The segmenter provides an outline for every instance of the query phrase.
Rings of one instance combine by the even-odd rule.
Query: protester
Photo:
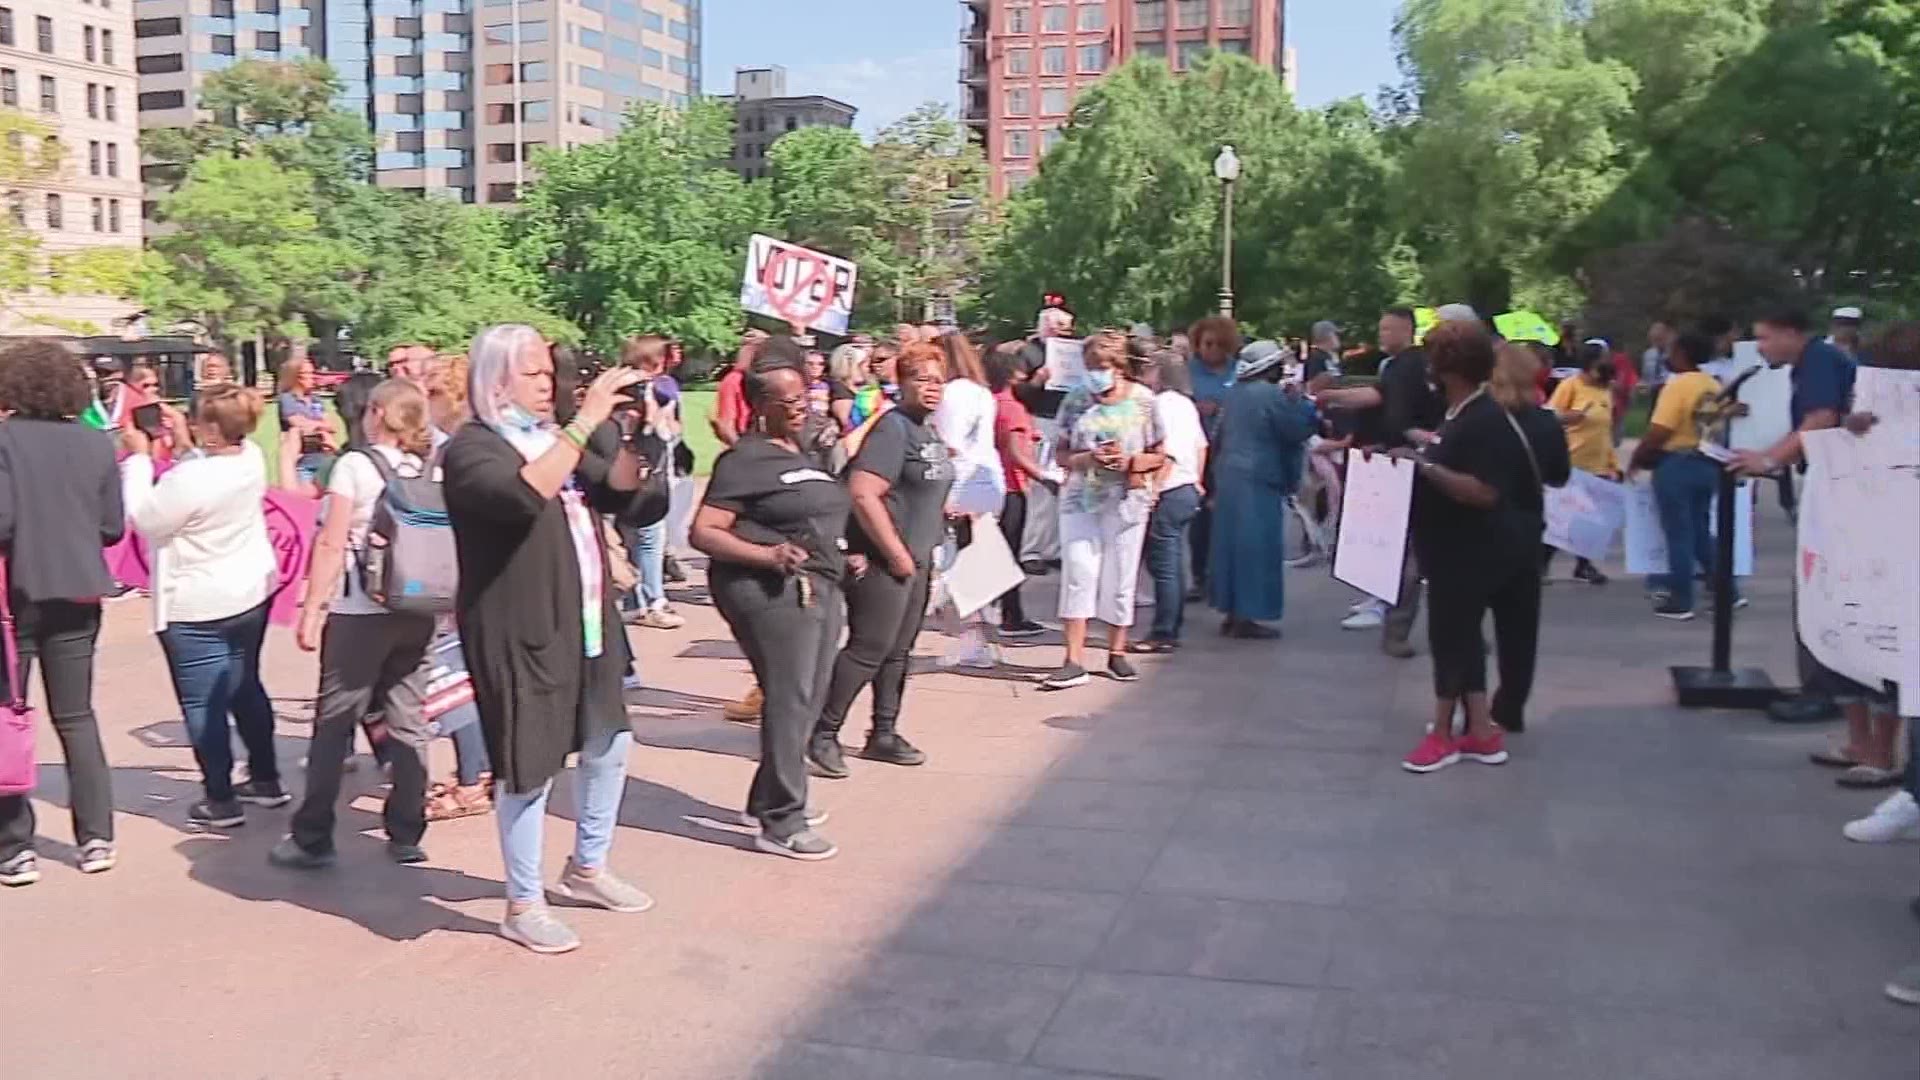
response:
[[[1151,477],[1164,466],[1163,439],[1149,390],[1132,381],[1127,372],[1124,337],[1111,331],[1088,338],[1085,348],[1085,381],[1069,393],[1059,412],[1063,463],[1067,476],[1059,497],[1063,571],[1059,609],[1064,627],[1066,653],[1063,666],[1046,679],[1042,686],[1058,690],[1086,684],[1085,651],[1089,619],[1097,617],[1108,624],[1107,675],[1125,683],[1138,678],[1126,655],[1128,628],[1132,625],[1140,555],[1151,510]]]
[[[189,824],[221,829],[245,823],[242,803],[276,808],[290,801],[281,784],[274,743],[274,714],[260,675],[260,657],[272,598],[280,586],[278,563],[267,533],[263,502],[266,491],[264,457],[249,438],[264,408],[258,393],[229,383],[210,386],[200,396],[194,419],[200,452],[184,459],[156,482],[148,437],[135,427],[121,434],[129,455],[122,465],[126,512],[153,551],[153,623],[166,658],[207,796],[188,809]],[[233,784],[231,735],[236,729],[248,753],[248,780]]]
[[[433,442],[436,449],[447,440],[471,416],[466,396],[470,367],[468,357],[464,353],[437,357],[430,372],[427,388]]]
[[[101,624],[101,598],[114,588],[101,551],[120,540],[126,527],[113,439],[77,421],[91,401],[79,358],[58,340],[25,337],[0,351],[0,503],[0,595],[12,622],[21,680],[37,659],[48,717],[61,744],[78,866],[83,873],[105,872],[115,864],[112,782],[92,705],[95,650]],[[23,886],[37,882],[36,818],[29,795],[0,796],[0,885]],[[8,685],[5,692],[21,703],[28,697],[25,685]]]
[[[975,526],[982,516],[999,513],[1004,507],[1006,484],[996,438],[998,408],[975,346],[957,331],[933,339],[943,352],[949,381],[930,420],[953,459],[953,474],[946,508],[959,549],[971,545]],[[997,649],[984,635],[985,610],[961,618],[955,646],[942,658],[942,664],[991,669],[999,663]]]
[[[280,462],[281,488],[291,491],[318,492],[317,482],[338,447],[334,423],[327,415],[325,404],[315,390],[315,368],[303,348],[297,348],[281,369],[278,382],[285,387],[276,400],[281,438]]]
[[[1418,486],[1413,537],[1429,592],[1428,641],[1433,660],[1435,703],[1429,732],[1402,764],[1410,772],[1431,773],[1465,758],[1490,765],[1508,761],[1503,734],[1488,706],[1482,622],[1491,610],[1499,639],[1502,692],[1524,697],[1531,681],[1534,657],[1531,638],[1537,634],[1539,579],[1534,562],[1544,521],[1536,511],[1547,463],[1541,461],[1517,418],[1488,392],[1496,358],[1493,340],[1477,322],[1444,320],[1426,335],[1427,362],[1447,404],[1440,429],[1421,451],[1399,446],[1392,454],[1416,463]],[[1455,737],[1452,718],[1464,707],[1465,733]]]
[[[630,597],[633,608],[625,619],[634,625],[668,631],[684,627],[686,619],[670,609],[666,592],[665,558],[668,542],[666,515],[674,469],[674,457],[680,434],[678,382],[664,372],[668,342],[663,336],[647,335],[630,339],[623,348],[621,363],[640,372],[643,380],[635,386],[641,409],[639,435],[649,472],[661,472],[664,478],[656,487],[657,499],[638,498],[615,517],[622,540],[639,575],[639,584]],[[643,524],[636,511],[653,519]]]
[[[1048,364],[1046,341],[1057,339],[1066,340],[1074,338],[1074,316],[1063,308],[1049,305],[1036,314],[1034,335],[1023,344],[1011,390],[1034,417],[1040,442],[1037,460],[1048,475],[1059,481],[1058,459],[1062,433],[1058,415],[1064,393],[1048,389],[1054,375]],[[1058,527],[1060,510],[1055,488],[1045,485],[1028,487],[1027,521],[1021,542],[1014,551],[1027,574],[1039,577],[1060,566],[1061,542]]]
[[[1020,342],[1009,342],[996,347],[984,361],[986,377],[996,404],[995,439],[1006,491],[998,525],[1011,553],[1019,553],[1028,515],[1028,491],[1036,486],[1050,490],[1057,486],[1041,465],[1036,452],[1039,438],[1036,420],[1012,390],[1019,363]],[[1017,585],[999,598],[1002,638],[1026,638],[1042,634],[1046,628],[1028,618],[1021,598],[1022,587]]]
[[[1628,463],[1628,474],[1641,470],[1653,470],[1653,488],[1668,552],[1668,573],[1652,582],[1655,615],[1682,622],[1694,618],[1694,572],[1697,565],[1711,580],[1716,559],[1709,520],[1710,507],[1718,487],[1719,466],[1699,450],[1720,410],[1718,382],[1698,369],[1703,357],[1711,354],[1712,344],[1700,335],[1689,333],[1677,337],[1668,355],[1669,377],[1656,402],[1647,428]]]
[[[1561,381],[1547,404],[1564,428],[1573,468],[1609,480],[1619,479],[1619,466],[1612,433],[1614,421],[1614,362],[1604,348],[1590,345],[1581,352],[1583,366],[1579,376]],[[1588,558],[1577,557],[1573,576],[1592,585],[1605,585],[1609,579]],[[1542,549],[1542,577],[1546,578],[1554,551],[1550,546]],[[1529,355],[1528,366],[1536,364]],[[1660,363],[1666,364],[1664,351]]]
[[[822,415],[828,415],[831,398],[831,391],[827,375],[827,355],[809,347],[806,353],[804,375],[808,388],[808,406],[810,411]]]
[[[1170,349],[1160,349],[1138,364],[1140,382],[1153,392],[1156,418],[1163,435],[1165,463],[1154,481],[1156,496],[1148,527],[1145,562],[1154,586],[1154,619],[1149,637],[1131,646],[1134,653],[1169,653],[1179,648],[1184,624],[1186,579],[1189,572],[1188,531],[1207,493],[1202,478],[1208,474],[1209,444],[1195,406],[1188,394],[1192,386],[1185,358]]]
[[[1850,359],[1859,361],[1862,349],[1862,327],[1864,316],[1862,309],[1856,306],[1841,306],[1832,312],[1827,341]]]
[[[1257,341],[1244,348],[1213,439],[1214,513],[1207,591],[1209,604],[1225,616],[1221,633],[1243,639],[1276,639],[1282,632],[1267,623],[1280,621],[1284,610],[1284,542],[1287,501],[1297,488],[1302,469],[1304,445],[1313,430],[1310,408],[1294,391],[1280,387],[1290,355],[1274,341]]]
[[[1666,359],[1677,333],[1672,324],[1664,320],[1655,320],[1647,331],[1648,346],[1641,358],[1641,384],[1653,397],[1657,397],[1669,374]]]
[[[807,758],[822,775],[837,779],[849,775],[839,735],[856,696],[872,684],[872,724],[860,757],[894,765],[917,766],[927,758],[898,732],[911,652],[927,611],[935,551],[945,536],[944,516],[961,458],[951,455],[937,421],[944,397],[961,381],[947,382],[949,356],[939,345],[919,344],[903,349],[898,362],[902,401],[875,425],[847,471],[852,513],[846,549],[863,560],[867,570],[853,579],[846,589],[848,638],[836,659],[807,749]]]
[[[1188,330],[1194,357],[1198,362],[1189,368],[1193,399],[1202,422],[1203,434],[1211,440],[1216,436],[1221,410],[1235,377],[1236,358],[1241,346],[1239,333],[1232,320],[1221,315],[1200,319]],[[1204,595],[1208,576],[1208,561],[1211,555],[1212,509],[1204,500],[1190,527],[1192,580],[1195,592]],[[1214,490],[1212,477],[1203,475],[1202,482],[1207,489]]]
[[[1545,524],[1545,487],[1563,488],[1570,480],[1572,467],[1566,432],[1556,413],[1540,404],[1536,381],[1541,368],[1536,352],[1512,342],[1497,348],[1495,367],[1488,383],[1488,393],[1514,419],[1526,458],[1530,482],[1524,482],[1510,495],[1516,526],[1531,540],[1534,550],[1541,550]],[[1535,577],[1530,588],[1516,584],[1504,609],[1495,609],[1494,636],[1501,682],[1491,701],[1490,716],[1504,733],[1515,734],[1526,730],[1525,712],[1535,675],[1541,614],[1541,578]]]
[[[748,418],[748,411],[743,394],[743,380],[761,346],[769,337],[764,331],[749,328],[742,337],[742,342],[731,367],[718,383],[714,410],[709,420],[714,433],[723,445],[732,446],[744,432]]]
[[[606,369],[590,385],[574,417],[563,427],[555,427],[554,363],[549,347],[530,326],[501,324],[482,332],[472,345],[469,401],[476,418],[457,433],[444,452],[445,494],[458,554],[460,580],[456,614],[496,780],[495,805],[507,882],[502,935],[540,954],[568,951],[579,946],[578,936],[545,906],[541,881],[544,813],[552,784],[570,752],[579,751],[574,852],[552,890],[562,896],[618,912],[645,911],[653,900],[607,868],[632,743],[620,684],[626,653],[605,640],[619,625],[608,580],[607,557],[594,514],[615,509],[640,485],[641,462],[624,440],[612,461],[587,450],[587,443],[641,373],[623,366]]]
[[[880,393],[877,381],[870,382],[868,372],[868,350],[859,345],[848,343],[834,349],[828,361],[828,386],[829,410],[844,432],[850,432],[863,424]]]
[[[805,862],[831,858],[838,849],[814,830],[827,816],[808,809],[808,741],[822,706],[842,624],[841,581],[847,567],[835,540],[845,532],[850,498],[799,441],[806,414],[806,386],[800,365],[779,350],[768,349],[743,380],[753,429],[717,460],[692,532],[693,545],[710,556],[709,585],[716,604],[747,656],[763,694],[760,762],[749,790],[746,813],[761,825],[756,847]]]
[[[1311,348],[1303,357],[1301,378],[1308,392],[1317,392],[1342,377],[1341,354],[1341,341],[1338,327],[1334,322],[1322,320],[1313,324],[1311,331]]]
[[[395,345],[388,352],[388,377],[405,381],[423,389],[435,354],[431,347],[415,342]]]

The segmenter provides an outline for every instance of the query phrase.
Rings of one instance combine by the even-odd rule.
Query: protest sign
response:
[[[297,622],[304,591],[300,586],[308,571],[315,534],[319,500],[269,489],[263,499],[263,513],[278,569],[278,588],[269,611],[270,623],[289,627]],[[130,526],[122,540],[102,553],[112,579],[124,585],[150,591],[153,577],[153,554],[144,537]]]
[[[1085,373],[1084,360],[1084,340],[1048,338],[1044,343],[1048,381],[1046,385],[1047,390],[1062,391],[1074,389],[1083,381]]]
[[[1390,604],[1397,604],[1409,532],[1409,520],[1415,473],[1415,463],[1349,449],[1346,480],[1334,566],[1332,576]]]
[[[1802,434],[1808,464],[1800,505],[1795,566],[1798,629],[1802,640],[1823,666],[1876,689],[1891,681],[1899,684],[1899,712],[1920,717],[1920,560],[1915,560],[1911,523],[1920,521],[1920,372],[1862,368],[1855,386],[1855,411],[1874,413],[1879,423],[1864,437],[1837,428]]]
[[[946,594],[962,618],[972,615],[1022,583],[1024,575],[992,513],[975,518],[969,545],[960,550],[943,573]]]
[[[1631,484],[1625,488],[1625,533],[1626,567],[1629,574],[1669,574],[1667,546],[1659,510],[1651,482]],[[1753,571],[1753,536],[1752,529],[1753,483],[1743,483],[1736,488],[1735,506],[1734,569],[1735,576],[1751,576]],[[1708,511],[1708,527],[1711,535],[1717,520],[1717,498]]]
[[[1623,485],[1574,469],[1567,486],[1545,490],[1545,543],[1591,561],[1601,561],[1609,555],[1626,521],[1627,491]]]
[[[760,234],[751,235],[741,289],[741,305],[745,310],[794,325],[839,336],[848,334],[857,280],[855,263]]]

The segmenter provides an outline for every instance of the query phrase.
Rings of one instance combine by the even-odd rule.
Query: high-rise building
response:
[[[747,181],[767,176],[766,154],[773,142],[787,132],[822,126],[852,127],[857,111],[853,105],[820,95],[788,96],[785,69],[779,66],[752,69],[736,69],[733,101],[735,105],[734,153],[727,166]]]
[[[313,55],[329,61],[343,82],[338,105],[365,116],[376,137],[375,181],[383,186],[486,203],[512,202],[528,176],[527,159],[533,149],[599,141],[611,136],[628,104],[640,100],[685,105],[699,84],[701,0],[139,0],[140,122],[145,127],[185,125],[198,116],[198,90],[206,75],[244,59],[289,60]]]
[[[58,166],[50,171],[33,168],[8,178],[4,211],[38,239],[41,259],[101,246],[139,247],[141,231],[131,0],[0,0],[0,111],[19,114],[34,127],[13,129],[22,133],[43,128],[44,149],[58,148]],[[137,311],[127,299],[103,296],[56,295],[39,284],[0,307],[0,334],[57,333],[90,327],[96,332],[117,332]],[[15,146],[27,158],[45,160],[31,148]]]
[[[992,194],[1003,197],[1032,178],[1043,155],[1055,142],[1077,95],[1116,65],[1136,55],[1161,58],[1181,72],[1208,49],[1239,53],[1281,71],[1285,56],[1285,0],[962,0],[961,67],[963,117],[989,162]]]

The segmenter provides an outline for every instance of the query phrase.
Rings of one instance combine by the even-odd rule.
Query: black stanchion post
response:
[[[1670,669],[1679,704],[1684,707],[1762,710],[1784,696],[1764,670],[1755,668],[1732,669],[1731,662],[1732,630],[1734,613],[1735,503],[1738,481],[1732,472],[1722,470],[1719,479],[1715,520],[1715,562],[1712,573],[1714,587],[1711,667],[1675,666]]]

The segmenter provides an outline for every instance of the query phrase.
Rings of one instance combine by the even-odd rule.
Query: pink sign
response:
[[[269,619],[275,625],[290,626],[297,623],[303,592],[297,585],[306,576],[315,535],[319,501],[270,489],[263,498],[263,509],[270,543],[274,550],[279,570],[280,587],[272,602]],[[115,580],[123,584],[145,589],[151,588],[151,561],[147,542],[129,527],[125,538],[103,552],[107,568]]]

